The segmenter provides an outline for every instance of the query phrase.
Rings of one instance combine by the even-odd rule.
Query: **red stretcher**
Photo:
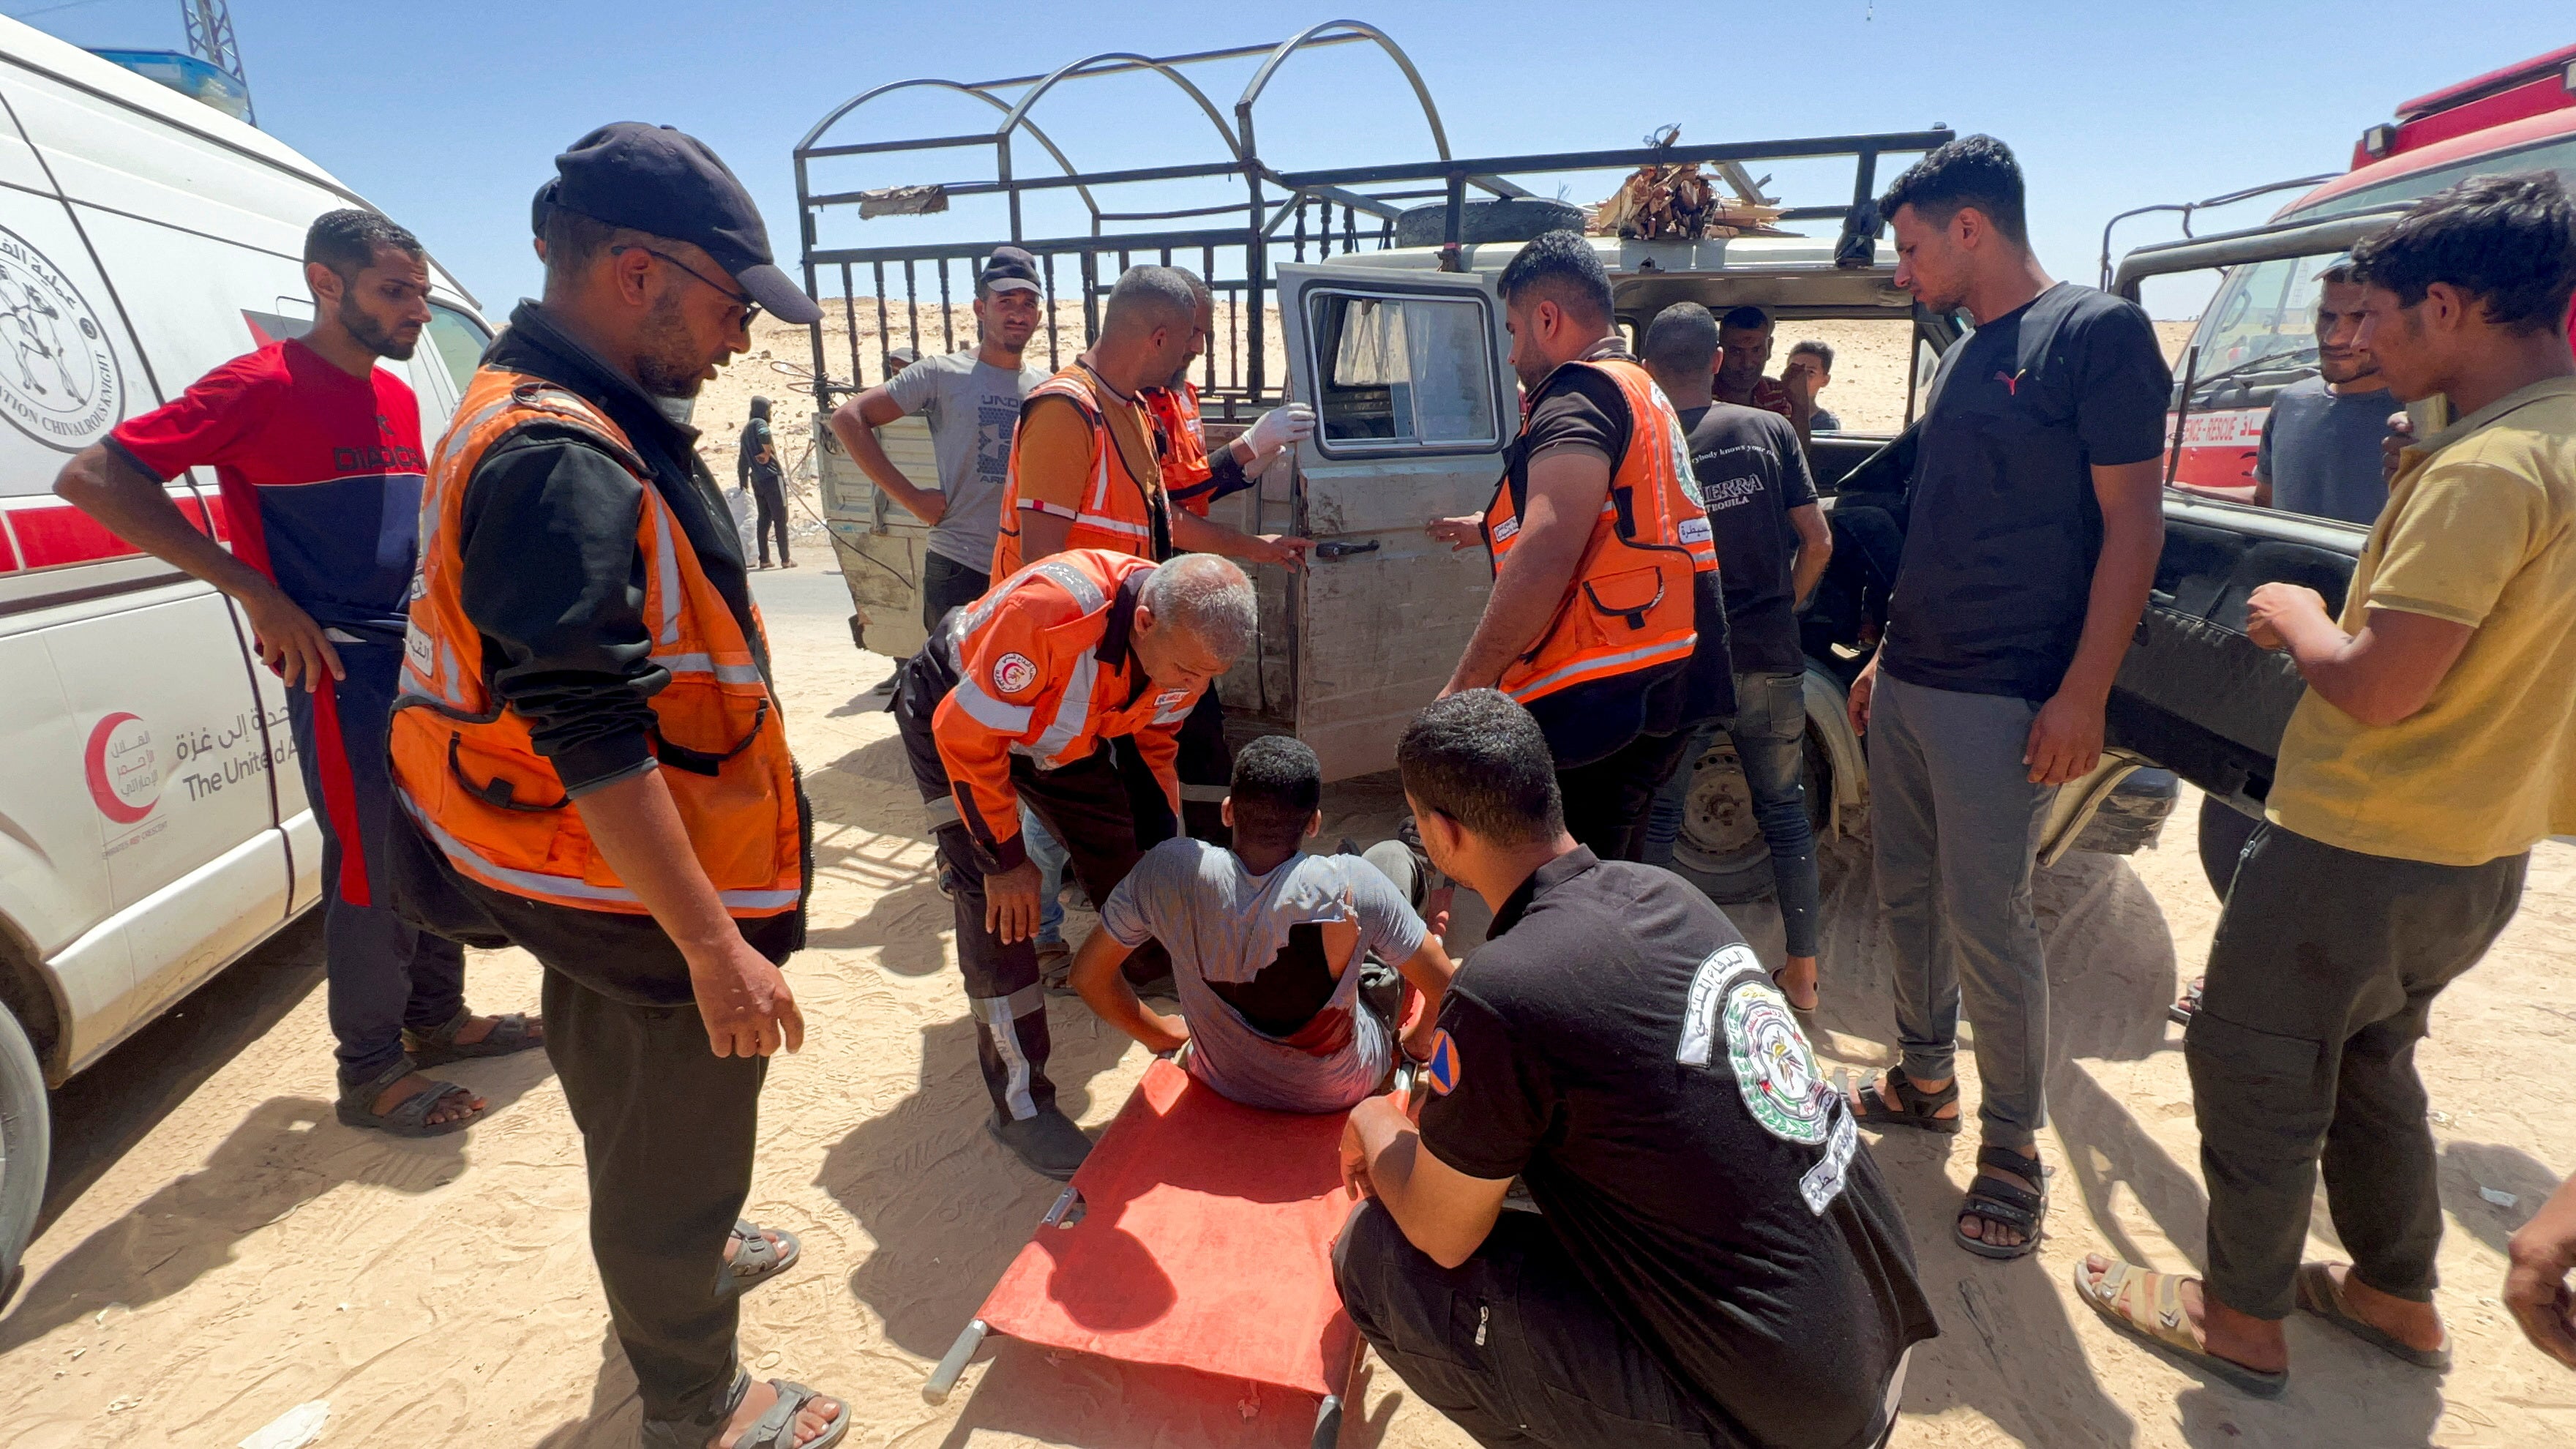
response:
[[[1240,1106],[1197,1082],[1171,1060],[1157,1060],[923,1387],[926,1402],[942,1404],[988,1333],[1130,1363],[1174,1367],[1316,1395],[1320,1399],[1312,1444],[1330,1449],[1360,1344],[1332,1278],[1330,1250],[1356,1198],[1342,1184],[1338,1154],[1345,1114],[1299,1115]]]

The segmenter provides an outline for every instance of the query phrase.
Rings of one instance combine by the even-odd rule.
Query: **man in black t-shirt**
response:
[[[1434,1035],[1419,1129],[1390,1098],[1371,1099],[1352,1112],[1343,1147],[1346,1172],[1365,1195],[1335,1249],[1336,1280],[1354,1323],[1405,1384],[1487,1445],[1638,1449],[1642,1444],[1867,1449],[1890,1432],[1910,1347],[1937,1332],[1896,1207],[1795,1020],[1740,937],[1704,896],[1663,869],[1601,860],[1569,837],[1539,731],[1528,713],[1496,691],[1476,690],[1434,702],[1409,726],[1397,753],[1404,788],[1432,860],[1495,908],[1488,943],[1455,975]],[[1539,1213],[1501,1211],[1514,1175],[1525,1181]]]
[[[1773,412],[1715,401],[1710,381],[1718,346],[1718,325],[1707,308],[1686,301],[1664,309],[1645,330],[1642,362],[1669,399],[1685,432],[1698,497],[1707,512],[1723,574],[1723,596],[1736,708],[1731,719],[1700,725],[1675,772],[1655,798],[1642,860],[1670,864],[1698,762],[1721,730],[1731,738],[1769,854],[1786,938],[1786,961],[1775,979],[1795,1007],[1811,1011],[1817,1003],[1817,930],[1821,888],[1804,792],[1804,655],[1795,613],[1826,568],[1832,542],[1794,426]]]
[[[2160,454],[2171,379],[2150,323],[2134,303],[2049,279],[2027,246],[2022,175],[2007,147],[1975,134],[1943,145],[1899,177],[1878,206],[1895,228],[1899,283],[1935,314],[1966,310],[1977,329],[1943,358],[1920,429],[1905,537],[1882,645],[1849,691],[1852,725],[1868,733],[1875,884],[1893,946],[1901,1066],[1854,1095],[1863,1124],[1960,1131],[1955,1034],[1964,996],[1982,1084],[1980,1164],[1953,1232],[1957,1242],[1980,1257],[2017,1258],[2034,1250],[2046,1202],[2037,1148],[2049,1064],[2047,977],[2029,891],[2034,854],[2057,787],[2089,776],[2101,759],[2107,696],[2145,605],[2162,543]]]
[[[1652,797],[1678,763],[1691,723],[1732,712],[1731,683],[1724,670],[1696,667],[1691,643],[1659,633],[1653,605],[1621,596],[1620,587],[1672,588],[1655,567],[1708,538],[1704,517],[1675,518],[1678,537],[1650,537],[1662,506],[1644,495],[1661,460],[1642,450],[1671,449],[1675,421],[1631,359],[1616,332],[1608,274],[1588,238],[1558,230],[1529,241],[1498,279],[1512,340],[1511,360],[1528,400],[1522,431],[1508,450],[1494,505],[1484,514],[1431,520],[1427,531],[1456,548],[1484,545],[1496,563],[1496,577],[1478,625],[1442,694],[1501,686],[1537,716],[1553,755],[1574,836],[1608,859],[1640,856]],[[1723,630],[1723,607],[1714,570],[1691,575],[1696,635]],[[1576,622],[1634,608],[1617,645],[1585,650]]]

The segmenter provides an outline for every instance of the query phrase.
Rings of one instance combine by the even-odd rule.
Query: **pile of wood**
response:
[[[1618,191],[1592,210],[1588,233],[1637,240],[1690,240],[1756,235],[1785,235],[1774,225],[1782,210],[1722,185],[1723,177],[1712,178],[1695,163],[1659,164],[1643,165],[1623,182]],[[1678,140],[1679,126],[1671,126],[1647,139],[1650,146],[1667,150]]]

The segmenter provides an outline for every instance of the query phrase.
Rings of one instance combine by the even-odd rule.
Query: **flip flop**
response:
[[[2415,1366],[2446,1374],[2452,1366],[2453,1356],[2447,1334],[2443,1348],[2428,1351],[2414,1347],[2351,1314],[2345,1307],[2341,1289],[2332,1276],[2329,1263],[2306,1263],[2298,1269],[2295,1280],[2297,1306],[2360,1340]]]
[[[2085,1260],[2079,1257],[2072,1266],[2071,1278],[2078,1295],[2116,1329],[2183,1362],[2189,1369],[2210,1374],[2252,1396],[2276,1399],[2286,1391],[2288,1372],[2263,1372],[2208,1352],[2195,1338],[2179,1297],[2180,1275],[2140,1269],[2116,1258],[2097,1283],[2088,1276]]]
[[[1780,979],[1785,968],[1769,972],[1771,983],[1795,1013],[1805,1016],[1811,1016],[1821,1005],[1820,982],[1817,1002],[1801,1006],[1789,992]]]
[[[747,1219],[739,1219],[730,1234],[739,1245],[717,1282],[718,1299],[740,1296],[761,1283],[792,1268],[801,1256],[801,1243],[795,1234],[780,1229],[765,1229]],[[773,1245],[768,1239],[772,1233],[781,1241]]]

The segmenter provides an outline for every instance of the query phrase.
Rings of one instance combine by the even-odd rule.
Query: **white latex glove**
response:
[[[1270,410],[1255,421],[1243,436],[1256,458],[1264,457],[1304,440],[1313,434],[1315,420],[1312,408],[1303,402],[1292,402]]]

